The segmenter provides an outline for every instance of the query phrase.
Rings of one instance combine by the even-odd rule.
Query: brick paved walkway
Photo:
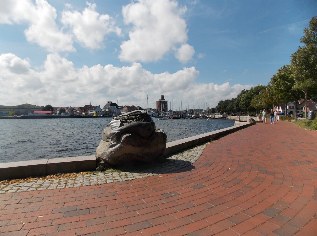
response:
[[[49,189],[59,189],[75,187],[87,186],[118,182],[127,181],[139,178],[144,178],[155,175],[179,172],[192,169],[193,168],[192,164],[199,158],[206,144],[201,145],[185,151],[171,156],[165,161],[161,163],[157,163],[156,165],[142,165],[137,168],[121,169],[108,169],[104,171],[97,171],[74,173],[62,174],[49,176],[45,176],[40,178],[31,178],[14,180],[0,181],[0,194],[10,192],[9,193]]]
[[[194,168],[167,174],[161,174],[140,179],[92,186],[87,186],[48,190],[41,190],[0,194],[0,235],[149,235],[241,235],[317,235],[317,132],[303,130],[288,122],[281,122],[275,125],[268,125],[259,124],[240,131],[208,144],[201,156],[194,164]]]

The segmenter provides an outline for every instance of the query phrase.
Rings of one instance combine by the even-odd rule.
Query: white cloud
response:
[[[182,69],[173,73],[167,72],[155,74],[143,68],[141,64],[135,63],[129,66],[122,67],[118,67],[111,65],[95,65],[90,67],[84,66],[80,68],[76,68],[72,62],[56,54],[49,54],[46,59],[41,68],[34,68],[27,59],[22,59],[13,54],[0,54],[0,100],[2,104],[9,105],[21,104],[26,102],[39,105],[51,104],[54,106],[80,106],[91,102],[96,105],[104,105],[108,100],[117,101],[118,99],[120,105],[137,105],[146,106],[146,96],[148,93],[150,106],[155,108],[155,102],[163,93],[168,101],[172,101],[176,104],[184,103],[183,108],[189,106],[202,107],[202,104],[208,103],[208,106],[215,106],[219,100],[228,99],[236,96],[241,90],[250,86],[238,85],[232,85],[228,83],[221,84],[207,83],[198,83],[196,80],[199,74],[196,68],[192,67]]]
[[[43,86],[36,72],[32,68],[28,61],[28,60],[20,58],[13,54],[10,53],[6,54],[0,54],[0,72],[1,70],[0,79],[0,99],[5,105],[6,103],[11,104],[19,101],[20,94],[26,94]]]
[[[17,0],[2,0],[0,11],[0,24],[17,24],[26,25],[25,36],[27,41],[38,45],[46,49],[49,53],[70,52],[75,51],[72,41],[77,40],[84,47],[92,49],[98,49],[103,47],[106,36],[112,33],[120,35],[122,30],[117,26],[113,18],[106,14],[101,14],[96,11],[96,4],[87,3],[87,7],[82,11],[73,10],[70,4],[66,4],[66,10],[62,12],[60,20],[61,25],[58,24],[58,15],[56,9],[45,0],[25,0],[21,1]],[[186,7],[182,7],[174,0],[163,0],[159,1],[145,0],[141,0],[131,3],[122,8],[122,13],[125,24],[132,26],[128,40],[122,42],[119,58],[123,61],[132,62],[151,62],[159,60],[168,53],[174,52],[177,59],[183,63],[187,63],[192,57],[195,51],[193,47],[187,43],[187,26],[183,16],[186,11]]]
[[[43,0],[36,0],[34,4],[32,0],[25,0],[21,1],[17,0],[1,0],[0,17],[0,23],[5,24],[20,24],[24,23],[28,25],[28,27],[25,31],[25,36],[29,42],[35,43],[44,48],[50,52],[73,51],[74,49],[72,45],[72,37],[68,34],[59,29],[56,23],[57,14],[56,13],[56,9],[50,5],[47,1]]]
[[[70,27],[77,40],[85,47],[92,49],[97,49],[102,47],[103,42],[106,35],[110,33],[115,33],[120,36],[121,32],[121,29],[115,26],[115,22],[109,15],[105,14],[102,15],[96,12],[96,5],[87,3],[88,7],[84,9],[82,13],[77,11],[70,11],[70,10],[62,12],[62,23],[65,25]]]
[[[183,63],[187,63],[193,56],[195,52],[194,48],[188,44],[184,44],[176,51],[175,56],[179,61]]]
[[[27,22],[30,17],[32,17],[32,13],[35,13],[30,9],[34,9],[34,5],[33,5],[32,1],[28,0],[21,1],[17,0],[3,0],[1,1],[0,14],[0,23],[3,24],[14,24],[18,23]]]
[[[4,54],[0,55],[0,68],[5,69],[11,72],[12,73],[19,74],[28,73],[30,69],[30,65],[28,61],[29,60],[23,60],[11,53],[7,53],[9,54]],[[6,70],[2,71],[5,72],[5,71]]]
[[[180,7],[176,1],[172,0],[163,0],[159,1],[145,0],[141,0],[128,4],[127,6],[123,7],[122,12],[125,24],[132,25],[132,29],[129,33],[129,40],[125,41],[121,44],[121,52],[119,57],[122,61],[135,62],[137,61],[142,62],[147,62],[156,61],[162,58],[166,54],[171,51],[186,43],[188,38],[187,33],[187,26],[185,21],[182,17],[186,10],[184,7]],[[190,58],[186,58],[188,62]]]

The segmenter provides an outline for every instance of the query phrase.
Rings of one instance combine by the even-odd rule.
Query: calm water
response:
[[[110,122],[111,118],[104,118],[92,119],[86,118],[82,119],[76,118],[68,118],[66,119],[38,119],[16,120],[0,120],[0,162],[5,162],[20,161],[47,158],[73,156],[89,155],[94,154],[101,138],[101,134],[104,127]],[[154,118],[157,128],[163,129],[167,135],[168,141],[171,141],[227,127],[232,126],[234,122],[230,120],[202,120],[198,119],[194,120],[158,120]]]

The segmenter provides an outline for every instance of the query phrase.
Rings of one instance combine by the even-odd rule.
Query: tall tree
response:
[[[292,70],[294,74],[294,80],[295,82],[293,88],[302,91],[304,96],[306,109],[307,107],[307,100],[311,95],[316,95],[317,91],[317,17],[313,17],[309,23],[309,27],[304,29],[304,35],[301,39],[301,41],[304,45],[297,50],[292,56],[291,63]],[[305,116],[306,118],[306,111]]]
[[[294,93],[292,93],[292,89],[293,89],[295,83],[291,68],[289,65],[288,65],[281,67],[277,72],[271,79],[269,83],[269,86],[271,87],[272,93],[273,104],[278,105],[284,104],[294,99]]]
[[[46,111],[54,111],[54,109],[51,105],[47,105],[41,110]]]
[[[291,101],[295,101],[299,99],[300,98],[300,94],[295,88],[295,82],[293,73],[292,68],[290,65],[286,65],[282,67],[277,71],[277,72],[271,79],[269,83],[269,86],[271,90],[271,98],[273,102],[274,105],[278,105],[280,106],[284,105],[286,113],[287,113],[287,102]]]
[[[255,93],[251,101],[251,106],[258,110],[263,109],[267,109],[272,107],[273,105],[272,92],[272,90],[271,86],[261,86],[257,93]]]
[[[252,88],[248,90],[244,90],[238,95],[237,100],[238,106],[240,109],[241,110],[247,112],[255,112],[258,107],[259,106],[252,106],[255,104],[251,102],[253,100],[255,96],[259,95],[261,92],[265,87],[266,86],[260,85],[253,87]]]

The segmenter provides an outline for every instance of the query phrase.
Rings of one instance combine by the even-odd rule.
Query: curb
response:
[[[4,163],[0,163],[0,180],[4,180],[24,178],[45,176],[60,173],[68,173],[77,172],[92,171],[96,170],[96,159],[94,154],[89,156],[85,156],[69,157],[48,159],[24,161]],[[180,152],[198,145],[212,141],[220,138],[224,136],[250,126],[254,124],[251,123],[243,122],[234,124],[234,126],[198,135],[183,139],[170,142],[166,143],[166,150],[164,156],[169,156]]]
[[[229,134],[250,126],[254,124],[243,122],[244,123],[240,122],[241,123],[235,123],[235,125],[231,127],[226,128],[198,135],[182,139],[166,143],[166,150],[164,156],[169,156],[180,152],[193,147],[199,145],[215,140],[216,140]]]

